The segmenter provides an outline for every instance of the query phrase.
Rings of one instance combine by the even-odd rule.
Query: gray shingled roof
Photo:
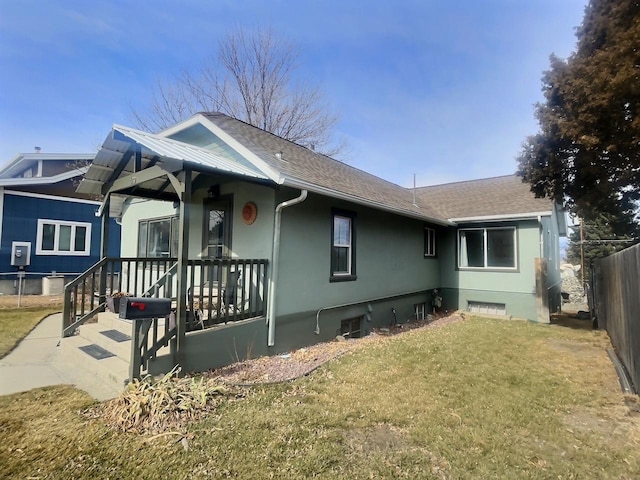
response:
[[[451,219],[516,215],[550,212],[553,208],[553,204],[551,200],[544,198],[535,198],[528,184],[523,183],[521,177],[514,175],[504,176],[417,188],[416,196],[424,203],[430,206],[446,218]]]
[[[442,223],[447,221],[438,211],[427,204],[417,202],[419,206],[413,205],[413,191],[382,179],[366,172],[306,148],[248,124],[219,113],[202,113],[203,116],[230,135],[272,168],[282,175],[285,185],[294,185],[298,182],[308,183],[310,192],[318,187],[350,196],[367,204],[375,204],[392,211]],[[282,160],[277,157],[278,153],[282,153]]]

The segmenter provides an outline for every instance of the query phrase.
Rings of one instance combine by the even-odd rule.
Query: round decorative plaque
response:
[[[247,202],[244,206],[242,210],[242,214],[243,220],[245,224],[250,225],[254,223],[257,217],[257,205],[253,202]]]

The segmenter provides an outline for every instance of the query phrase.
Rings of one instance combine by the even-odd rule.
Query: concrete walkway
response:
[[[78,366],[78,360],[67,352],[60,344],[64,341],[61,337],[62,314],[58,313],[47,317],[36,326],[10,354],[0,360],[0,395],[5,395],[51,385],[70,384],[85,391],[98,400],[104,400],[116,397],[119,393],[111,388],[94,375]]]

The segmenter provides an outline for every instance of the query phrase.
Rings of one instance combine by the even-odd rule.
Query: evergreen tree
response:
[[[566,61],[552,55],[549,69],[542,77],[545,102],[536,106],[536,116],[540,125],[540,132],[526,139],[519,159],[519,171],[537,196],[546,196],[564,203],[581,217],[594,221],[601,214],[606,214],[613,232],[626,235],[637,230],[638,203],[640,196],[640,3],[636,0],[591,0],[586,9],[582,24],[577,30],[577,49]]]
[[[614,225],[616,219],[606,214],[602,214],[591,220],[582,220],[582,229],[578,226],[572,227],[573,232],[570,234],[567,252],[567,258],[568,262],[578,266],[584,262],[584,268],[588,278],[593,261],[598,258],[603,258],[630,246],[638,241],[627,235],[616,235]]]

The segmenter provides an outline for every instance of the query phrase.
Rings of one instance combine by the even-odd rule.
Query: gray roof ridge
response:
[[[447,186],[452,186],[460,184],[473,183],[481,182],[511,177],[521,177],[517,172],[512,174],[508,174],[482,178],[471,179],[463,180],[452,182],[442,183],[433,185],[429,185],[418,187],[416,187],[416,190],[426,190],[432,188],[442,187]],[[409,187],[409,189],[413,189],[413,187]]]

